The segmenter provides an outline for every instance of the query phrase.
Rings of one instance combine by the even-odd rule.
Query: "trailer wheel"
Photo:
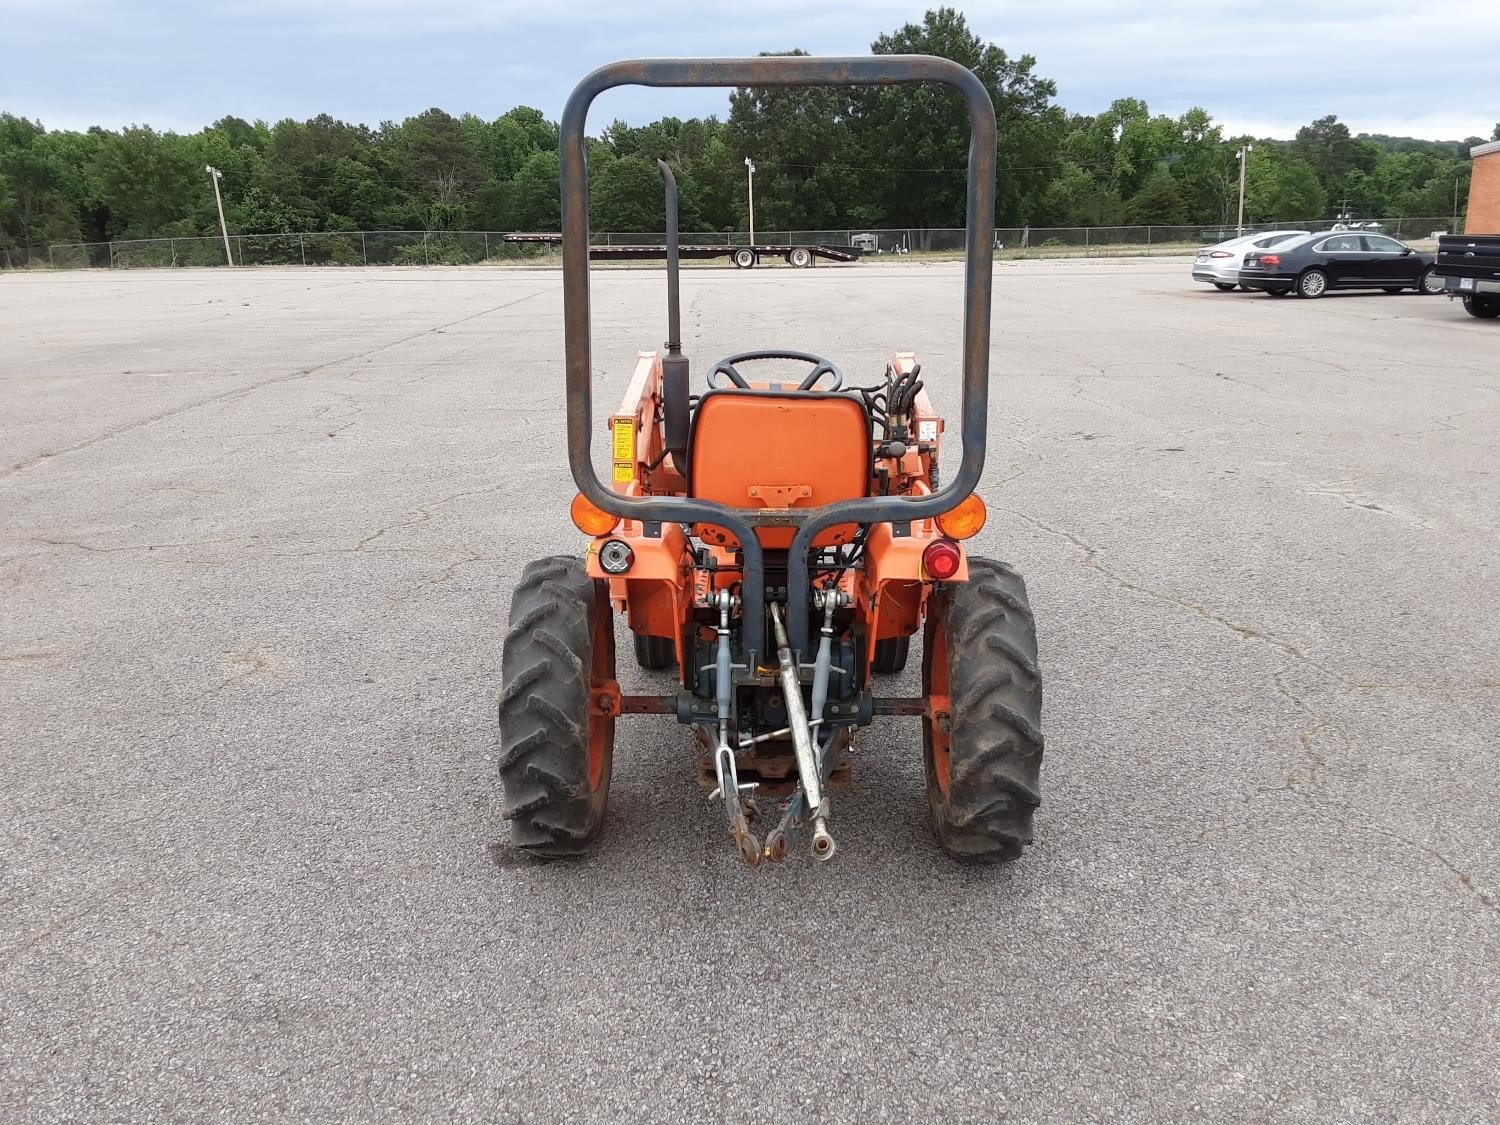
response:
[[[807,249],[800,246],[791,250],[787,256],[788,265],[797,268],[803,268],[810,267],[813,263],[813,254]]]
[[[932,705],[923,720],[924,752],[929,810],[940,847],[957,859],[991,864],[1016,858],[1032,837],[1033,813],[1040,800],[1042,694],[1034,622],[1021,575],[1003,563],[970,556],[969,581],[941,587],[929,600],[923,657],[923,692]]]
[[[758,261],[758,257],[752,249],[746,248],[739,248],[732,255],[732,261],[737,268],[744,269],[754,268]]]
[[[556,555],[527,565],[513,595],[502,659],[503,686],[499,703],[499,724],[502,747],[499,770],[504,792],[503,816],[513,822],[512,839],[517,848],[547,859],[585,854],[604,824],[611,773],[615,719],[594,712],[590,699],[596,684],[615,677],[614,629],[606,582],[590,579],[580,558]]]

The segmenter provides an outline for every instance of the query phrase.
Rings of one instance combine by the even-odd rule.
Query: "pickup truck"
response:
[[[1434,276],[1443,278],[1444,290],[1450,294],[1460,296],[1467,312],[1472,316],[1483,319],[1500,318],[1500,234],[1450,234],[1439,237]]]

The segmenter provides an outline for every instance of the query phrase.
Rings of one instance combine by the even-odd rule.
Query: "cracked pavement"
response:
[[[690,736],[657,716],[619,724],[610,820],[595,859],[537,866],[511,853],[499,811],[493,710],[509,590],[528,558],[577,549],[563,439],[560,276],[552,270],[275,270],[3,275],[0,284],[0,688],[6,724],[0,815],[0,1116],[26,1121],[625,1120],[1452,1122],[1500,1119],[1500,363],[1500,331],[1440,298],[1354,294],[1284,302],[1192,285],[1183,259],[999,264],[984,531],[974,548],[1020,566],[1037,610],[1046,693],[1047,761],[1036,845],[1003,870],[959,869],[937,853],[927,827],[917,726],[886,718],[859,736],[850,789],[833,795],[837,860],[745,871],[699,789]],[[960,270],[880,261],[846,269],[685,270],[686,347],[696,368],[746,346],[793,346],[834,356],[856,382],[877,377],[890,350],[918,350],[933,398],[956,416]],[[634,353],[664,337],[662,273],[620,268],[594,274],[595,406],[601,420],[626,385]],[[666,691],[667,679],[626,670],[626,686]],[[916,694],[917,655],[890,693]]]

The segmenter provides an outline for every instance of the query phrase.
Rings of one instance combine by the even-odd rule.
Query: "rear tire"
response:
[[[634,650],[637,663],[643,669],[651,671],[660,671],[673,669],[676,665],[676,657],[675,644],[671,638],[634,634]]]
[[[788,264],[796,268],[806,268],[812,266],[813,260],[811,252],[805,248],[799,247],[790,251],[787,257]]]
[[[1237,285],[1233,283],[1227,283],[1215,282],[1213,284],[1215,289],[1222,292],[1233,292],[1237,287]]]
[[[890,675],[897,674],[904,670],[908,660],[910,644],[910,636],[883,639],[877,641],[871,667],[872,671],[877,674]]]
[[[604,824],[612,764],[614,718],[591,713],[590,698],[594,685],[615,676],[614,630],[606,583],[589,578],[581,559],[559,555],[528,564],[514,592],[502,660],[503,687],[498,708],[502,751],[499,768],[504,793],[503,816],[511,821],[514,846],[540,857],[552,858],[585,855]]]
[[[1313,268],[1304,272],[1298,279],[1296,285],[1296,292],[1299,297],[1310,299],[1321,298],[1328,290],[1328,278],[1326,273],[1319,269]]]
[[[757,256],[754,251],[748,248],[739,248],[732,255],[733,264],[738,268],[745,269],[753,268],[757,263]]]
[[[1033,814],[1040,800],[1042,694],[1035,627],[1021,576],[1006,564],[970,556],[968,582],[942,587],[929,600],[923,659],[924,694],[930,699],[948,698],[946,713],[923,718],[925,764],[929,810],[939,845],[956,859],[991,864],[1016,858],[1033,836]]]
[[[1466,311],[1473,317],[1481,319],[1494,319],[1500,316],[1500,296],[1474,294],[1462,296],[1462,300]]]
[[[1287,296],[1290,291],[1287,289],[1275,288],[1277,289],[1268,289],[1264,291],[1268,296],[1280,298]]]

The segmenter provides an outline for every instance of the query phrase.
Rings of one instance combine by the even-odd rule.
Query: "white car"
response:
[[[1267,249],[1292,238],[1310,233],[1299,230],[1270,231],[1243,235],[1197,251],[1192,270],[1193,280],[1213,284],[1219,291],[1230,292],[1237,287],[1245,255],[1249,251]]]

